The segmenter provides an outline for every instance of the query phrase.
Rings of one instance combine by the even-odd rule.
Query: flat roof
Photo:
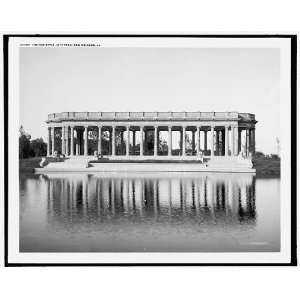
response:
[[[168,120],[173,121],[194,121],[225,120],[249,122],[256,122],[255,115],[250,113],[228,112],[62,112],[58,113],[52,113],[48,115],[47,123],[53,122],[70,121],[164,121]]]

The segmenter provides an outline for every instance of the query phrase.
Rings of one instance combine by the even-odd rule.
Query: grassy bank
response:
[[[278,158],[272,158],[260,157],[258,158],[254,158],[253,161],[253,165],[256,170],[256,173],[258,177],[280,177],[280,159]]]
[[[20,159],[19,162],[19,168],[20,172],[25,173],[30,173],[34,172],[34,169],[40,167],[40,163],[42,159],[42,157],[34,157],[32,158]],[[61,158],[47,158],[48,163],[49,162],[54,161],[62,161],[65,159]]]
[[[20,172],[33,172],[34,168],[36,168],[40,167],[39,163],[41,162],[41,157],[33,157],[35,158],[31,158],[21,159],[19,161],[19,168]]]

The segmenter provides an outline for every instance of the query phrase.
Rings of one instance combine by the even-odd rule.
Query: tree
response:
[[[36,139],[31,141],[30,144],[31,152],[31,156],[39,157],[40,156],[46,156],[47,152],[47,146],[45,142],[44,142],[42,138],[38,138]]]
[[[46,144],[43,140],[42,138],[35,139],[31,141],[31,137],[24,129],[22,125],[19,130],[20,135],[19,136],[19,158],[22,159],[31,157],[46,156],[47,149],[47,145]]]
[[[256,151],[255,154],[256,159],[257,158],[261,158],[265,157],[264,153],[259,151]]]
[[[31,136],[25,132],[23,126],[21,126],[19,132],[20,133],[19,138],[19,158],[21,158],[21,159],[30,157],[31,148],[30,146],[30,142]]]

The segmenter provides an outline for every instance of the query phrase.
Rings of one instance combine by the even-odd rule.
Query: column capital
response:
[[[97,125],[98,128],[102,128],[104,126],[100,125]]]

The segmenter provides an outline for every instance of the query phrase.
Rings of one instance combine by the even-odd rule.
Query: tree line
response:
[[[46,156],[47,152],[47,145],[42,138],[39,138],[31,140],[31,135],[25,132],[25,131],[22,125],[19,130],[19,158],[22,159],[26,158],[35,157]]]

